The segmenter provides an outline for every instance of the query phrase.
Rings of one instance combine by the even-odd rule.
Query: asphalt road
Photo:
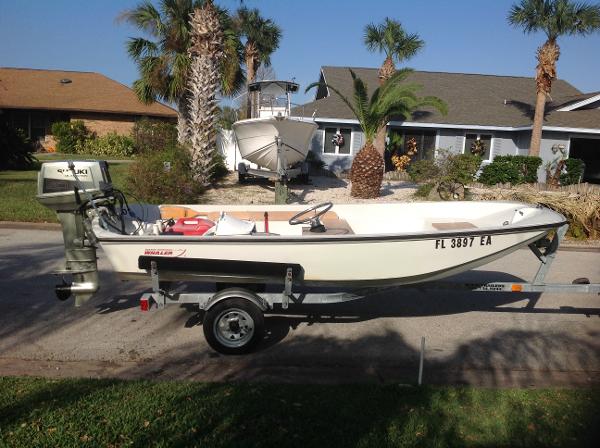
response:
[[[411,383],[416,382],[421,336],[426,338],[424,383],[465,383],[490,386],[531,386],[600,384],[600,296],[573,294],[511,294],[405,289],[346,304],[289,309],[286,315],[274,314],[267,317],[268,337],[255,353],[240,357],[219,356],[209,348],[203,338],[200,314],[194,310],[174,306],[163,311],[139,312],[140,294],[148,289],[149,283],[119,282],[110,271],[107,261],[99,250],[102,290],[82,308],[75,309],[72,301],[60,302],[54,297],[53,288],[56,280],[51,271],[60,267],[62,260],[62,235],[56,230],[20,230],[0,228],[0,375],[17,375],[168,378],[210,380],[251,380],[293,382],[315,382],[396,381]],[[600,282],[600,252],[560,251],[548,281],[568,282],[578,277],[589,277],[592,282]],[[523,250],[468,274],[469,279],[506,281],[531,278],[538,262],[529,251]]]

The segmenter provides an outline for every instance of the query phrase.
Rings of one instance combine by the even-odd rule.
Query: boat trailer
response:
[[[204,311],[203,331],[209,345],[217,351],[226,354],[247,354],[264,337],[264,313],[273,310],[277,304],[285,311],[291,303],[298,305],[335,304],[365,298],[372,294],[405,289],[431,289],[464,290],[476,292],[551,293],[569,293],[600,294],[600,283],[592,283],[586,278],[579,278],[570,283],[546,283],[545,278],[555,259],[558,248],[569,226],[564,225],[557,230],[552,239],[530,244],[529,248],[539,260],[539,268],[530,282],[502,282],[466,283],[438,281],[381,287],[353,288],[344,289],[337,286],[334,292],[326,290],[312,290],[302,283],[302,266],[271,263],[250,263],[244,270],[244,262],[223,260],[215,267],[215,260],[195,260],[196,265],[190,265],[188,261],[173,258],[140,256],[139,267],[147,270],[151,278],[152,291],[142,294],[140,301],[141,311],[161,310],[170,305],[194,304]],[[183,270],[189,275],[186,280],[210,284],[218,286],[206,292],[182,293],[168,290],[170,273],[177,273],[180,277]],[[265,285],[281,285],[283,289],[259,291]],[[246,283],[235,284],[229,283],[234,277],[236,282],[245,281]]]

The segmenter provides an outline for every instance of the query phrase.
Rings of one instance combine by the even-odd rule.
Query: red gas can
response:
[[[182,218],[178,219],[175,223],[165,231],[166,234],[199,235],[203,235],[211,228],[216,224],[209,219],[198,217],[194,217],[192,218]]]

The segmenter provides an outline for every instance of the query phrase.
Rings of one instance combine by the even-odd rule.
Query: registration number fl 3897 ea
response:
[[[489,235],[485,235],[483,236],[472,236],[451,238],[437,239],[435,241],[435,249],[462,248],[467,248],[475,246],[486,246],[492,244],[492,237]]]

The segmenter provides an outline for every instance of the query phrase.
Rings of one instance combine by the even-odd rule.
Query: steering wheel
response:
[[[302,211],[298,213],[288,220],[290,225],[296,225],[310,223],[311,225],[311,230],[321,228],[322,228],[324,232],[324,227],[320,221],[319,218],[329,211],[333,207],[333,203],[329,202],[325,202],[323,203],[317,204]],[[314,215],[305,217],[302,216],[314,211]]]

